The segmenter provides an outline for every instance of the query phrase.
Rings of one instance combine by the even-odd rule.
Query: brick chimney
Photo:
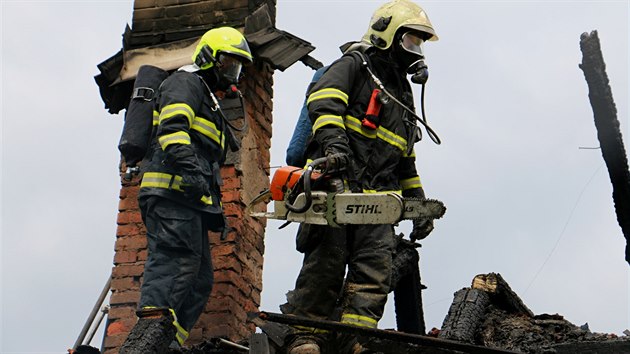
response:
[[[224,211],[233,230],[225,240],[221,241],[218,234],[209,233],[214,269],[214,285],[211,296],[197,324],[191,332],[186,345],[192,345],[214,337],[224,337],[236,341],[246,338],[254,331],[254,327],[246,322],[246,312],[258,310],[261,296],[265,222],[245,215],[244,208],[258,193],[268,187],[272,114],[273,70],[268,63],[257,60],[254,64],[246,68],[245,80],[240,87],[244,95],[246,104],[245,114],[249,127],[242,139],[242,147],[238,152],[229,154],[227,164],[220,170],[224,181],[222,189]],[[242,29],[246,17],[263,3],[270,7],[271,17],[275,17],[275,1],[235,0],[213,0],[201,1],[179,0],[135,0],[132,29],[127,29],[124,38],[125,49],[133,49],[190,38],[192,32],[196,39],[207,30],[218,25],[227,25]],[[123,182],[121,187],[112,279],[110,306],[103,345],[104,353],[116,353],[136,321],[135,311],[140,297],[140,289],[147,252],[146,232],[141,218],[137,200],[139,181],[137,177],[129,182]]]

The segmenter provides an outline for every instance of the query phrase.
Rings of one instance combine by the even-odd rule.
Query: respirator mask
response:
[[[220,53],[217,58],[216,67],[218,78],[217,87],[226,91],[226,95],[231,96],[231,94],[239,92],[236,86],[241,77],[242,63],[240,60],[232,56],[227,55],[223,53]]]
[[[424,61],[425,58],[423,52],[424,36],[414,31],[409,31],[402,34],[402,35],[397,43],[397,55],[402,66],[406,68],[406,72],[412,75],[411,80],[414,83],[424,85],[428,79],[428,68]]]

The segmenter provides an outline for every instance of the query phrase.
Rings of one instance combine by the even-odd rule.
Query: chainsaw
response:
[[[444,215],[446,208],[442,202],[438,200],[422,198],[405,198],[395,192],[377,193],[332,192],[324,190],[312,190],[318,185],[322,185],[331,172],[328,168],[337,156],[333,155],[314,160],[304,168],[285,166],[278,169],[274,174],[269,188],[252,200],[246,212],[253,217],[264,218],[311,224],[326,225],[337,227],[348,224],[396,224],[403,219],[439,219]],[[262,202],[266,204],[273,200],[273,211],[257,212],[252,212],[253,208]]]

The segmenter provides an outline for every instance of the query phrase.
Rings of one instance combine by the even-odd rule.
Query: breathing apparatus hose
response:
[[[368,64],[367,60],[362,53],[358,53],[361,57],[362,61],[362,65],[366,68],[369,74],[376,85],[391,99],[414,117],[418,121],[424,126],[428,134],[431,139],[435,144],[439,145],[441,144],[441,140],[437,134],[428,124],[425,113],[424,104],[424,100],[425,84],[422,84],[421,97],[421,111],[422,117],[418,116],[413,110],[400,101],[385,88],[381,80],[373,73]]]
[[[240,142],[235,139],[234,131],[240,132],[245,131],[248,127],[247,119],[245,113],[243,117],[244,122],[242,127],[239,128],[232,124],[226,116],[222,110],[216,97],[212,91],[202,78],[202,81],[208,91],[210,97],[214,103],[214,107],[211,107],[212,111],[218,112],[221,118],[225,125],[225,129],[229,130],[228,142],[232,151],[237,151],[240,147]],[[233,85],[235,89],[235,92],[240,101],[241,107],[243,107],[243,111],[245,112],[245,106],[243,96],[241,92]],[[224,151],[224,155],[228,152]]]

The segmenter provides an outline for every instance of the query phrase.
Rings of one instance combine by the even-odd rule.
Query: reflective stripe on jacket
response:
[[[139,197],[154,195],[162,196],[186,205],[190,207],[215,214],[222,213],[220,199],[220,188],[221,180],[219,166],[223,161],[226,140],[222,118],[212,109],[214,105],[200,76],[194,73],[178,71],[169,76],[160,87],[153,116],[154,134],[151,150],[143,163],[143,175]],[[200,169],[210,187],[211,195],[203,196],[199,201],[193,201],[185,197],[182,187],[182,171],[165,163],[167,157],[165,151],[168,147],[176,144],[192,145],[196,155]]]
[[[354,173],[360,189],[374,191],[389,191],[402,190],[405,195],[420,195],[422,186],[416,170],[414,153],[407,154],[410,131],[403,119],[407,113],[398,105],[391,101],[382,107],[380,113],[380,123],[376,129],[369,129],[361,124],[368,106],[372,92],[376,86],[361,63],[361,58],[355,53],[349,53],[334,62],[311,89],[307,97],[309,117],[313,123],[313,137],[307,150],[307,159],[313,159],[324,156],[326,147],[332,145],[347,146],[351,152],[354,165]],[[373,52],[366,55],[370,60],[372,69],[390,92],[413,109],[413,97],[410,85],[406,78],[395,69],[391,60],[379,57],[380,53]]]

